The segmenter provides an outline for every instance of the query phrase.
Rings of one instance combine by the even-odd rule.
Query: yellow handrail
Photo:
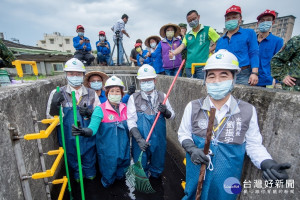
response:
[[[57,150],[53,150],[48,152],[47,154],[50,155],[58,155],[55,160],[50,170],[46,170],[46,172],[43,172],[35,173],[32,175],[32,179],[38,179],[45,178],[53,176],[62,157],[64,153],[64,151],[62,147],[58,147],[60,148]]]
[[[58,116],[54,116],[54,118],[50,119],[44,119],[41,121],[43,124],[47,124],[51,123],[51,125],[45,130],[41,130],[40,133],[36,133],[28,134],[24,135],[24,139],[26,140],[30,140],[39,139],[47,138],[58,124],[59,122],[59,118]]]
[[[27,64],[31,65],[33,69],[33,73],[37,76],[38,76],[38,70],[37,65],[35,61],[28,61],[16,60],[12,62],[13,63],[11,64],[16,66],[16,70],[19,77],[22,78],[23,78],[23,75],[22,64]]]
[[[61,179],[57,179],[52,181],[52,184],[63,184],[60,191],[59,195],[58,200],[62,200],[64,195],[68,180],[66,176],[62,176],[64,177]]]
[[[191,70],[191,74],[194,75],[195,73],[195,66],[204,66],[207,64],[205,63],[192,63]]]

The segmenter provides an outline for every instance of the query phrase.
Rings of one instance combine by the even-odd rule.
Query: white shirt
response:
[[[52,101],[53,96],[56,91],[56,89],[54,90],[50,93],[47,105],[46,114],[47,118],[50,119],[48,118],[52,118],[54,117],[49,114],[50,110],[50,106]],[[95,91],[95,100],[93,105],[93,109],[97,106],[101,104],[98,96]],[[66,86],[69,88],[66,88],[72,91],[75,91],[76,94],[76,89],[72,87],[69,85]],[[77,90],[79,92],[80,98],[82,95],[82,87],[81,87]]]
[[[116,35],[115,33],[118,29],[120,32],[120,38],[124,37],[123,36],[123,34],[122,30],[125,30],[125,21],[124,23],[123,19],[119,19],[116,23],[112,28],[113,32],[114,32],[114,34],[113,38],[116,39]]]
[[[133,95],[131,95],[127,103],[127,122],[129,130],[129,132],[132,128],[137,127],[137,123],[136,123],[138,119],[136,111],[135,103],[134,100]],[[175,114],[168,100],[166,102],[166,106],[167,108],[172,114],[170,118],[170,119],[174,119],[175,115]],[[154,97],[154,93],[153,91],[150,95],[151,97],[151,102],[153,106]],[[164,94],[164,97],[166,97],[166,94]]]
[[[249,125],[249,127],[245,135],[246,148],[246,152],[255,166],[260,169],[260,165],[263,160],[268,159],[273,159],[262,144],[262,137],[258,126],[257,115],[256,110],[254,106],[252,106],[253,112],[252,111],[252,116]],[[189,102],[185,109],[180,126],[178,132],[178,139],[181,145],[183,140],[188,139],[192,140],[193,142],[192,135],[192,125],[191,118],[192,110],[192,106],[191,102]],[[232,96],[230,96],[226,103],[222,106],[220,110],[216,109],[216,118],[219,124],[229,109],[229,107],[231,100]],[[211,101],[210,100],[211,107],[215,107]]]

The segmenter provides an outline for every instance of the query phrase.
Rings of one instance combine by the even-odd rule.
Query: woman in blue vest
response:
[[[127,120],[127,108],[125,104],[120,102],[124,93],[124,84],[120,79],[115,76],[110,77],[105,84],[106,95],[108,99],[106,102],[95,108],[92,116],[90,125],[86,128],[80,128],[72,127],[72,131],[73,135],[77,135],[89,137],[96,135],[96,145],[100,171],[102,175],[101,181],[102,185],[106,188],[113,184],[116,179],[123,179],[125,174],[125,169],[129,167],[130,163],[130,156],[129,133],[126,120]]]
[[[75,58],[72,58],[66,62],[64,69],[66,73],[67,85],[60,88],[60,92],[56,92],[56,90],[53,90],[50,95],[48,102],[47,111],[48,118],[51,116],[59,115],[60,105],[63,109],[63,122],[65,138],[66,148],[66,152],[70,168],[74,175],[75,180],[79,180],[79,174],[77,157],[76,148],[75,137],[71,133],[71,128],[74,123],[73,108],[71,93],[73,91],[75,91],[77,106],[77,118],[80,123],[82,127],[88,127],[90,120],[91,115],[95,107],[100,104],[99,99],[95,91],[82,85],[83,81],[84,74],[86,71],[85,67],[81,61]],[[96,175],[95,160],[96,162],[96,138],[94,137],[87,138],[81,137],[80,140],[80,145],[82,165],[83,176],[88,179],[93,179]],[[61,146],[61,139],[60,130],[58,127],[58,136]]]
[[[145,41],[145,45],[149,48],[148,51],[149,52],[148,55],[150,57],[151,61],[151,65],[155,70],[157,74],[165,74],[164,71],[162,60],[162,57],[161,52],[155,52],[156,49],[158,45],[161,40],[162,39],[158,36],[149,36]]]

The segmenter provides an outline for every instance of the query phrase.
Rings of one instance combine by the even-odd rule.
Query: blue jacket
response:
[[[109,46],[109,48],[105,47],[107,46],[97,46],[97,44],[101,42],[102,41],[97,41],[96,44],[97,52],[99,53],[99,52],[103,54],[104,55],[109,55],[111,51],[110,52],[110,43],[107,41],[105,41],[103,42]]]
[[[145,58],[145,57],[148,52],[148,50],[143,50],[143,51],[142,55],[138,54],[137,55],[137,60],[138,66],[141,66],[140,60],[139,62],[140,57],[144,58],[143,64],[147,64],[152,65],[151,60],[151,58],[149,57]]]
[[[232,35],[230,40],[227,36],[227,32],[224,36],[220,37],[217,43],[215,51],[216,52],[220,49],[225,49],[232,53],[238,58],[240,68],[241,67],[248,66],[250,65],[252,69],[253,68],[258,68],[259,66],[259,49],[258,47],[256,33],[251,29],[245,29],[240,27],[238,31],[234,34]]]
[[[256,85],[261,86],[272,85],[273,81],[273,77],[271,75],[271,67],[270,63],[273,56],[282,48],[283,44],[283,39],[279,37],[275,36],[271,33],[270,33],[266,38],[259,43],[259,67],[258,84]]]
[[[79,36],[77,36],[73,38],[73,45],[76,50],[83,50],[83,46],[86,45],[86,47],[85,51],[90,51],[92,50],[90,42],[83,42],[80,46],[80,43],[79,43],[81,39]],[[86,37],[84,37],[85,40],[90,40]]]
[[[151,55],[151,57],[150,55],[152,65],[156,72],[157,73],[165,72],[164,71],[162,59],[162,56],[160,51],[154,51]]]

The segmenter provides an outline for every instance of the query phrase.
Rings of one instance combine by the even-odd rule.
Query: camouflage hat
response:
[[[180,26],[178,27],[185,28],[187,29],[187,24],[183,23],[179,23],[178,25]]]

